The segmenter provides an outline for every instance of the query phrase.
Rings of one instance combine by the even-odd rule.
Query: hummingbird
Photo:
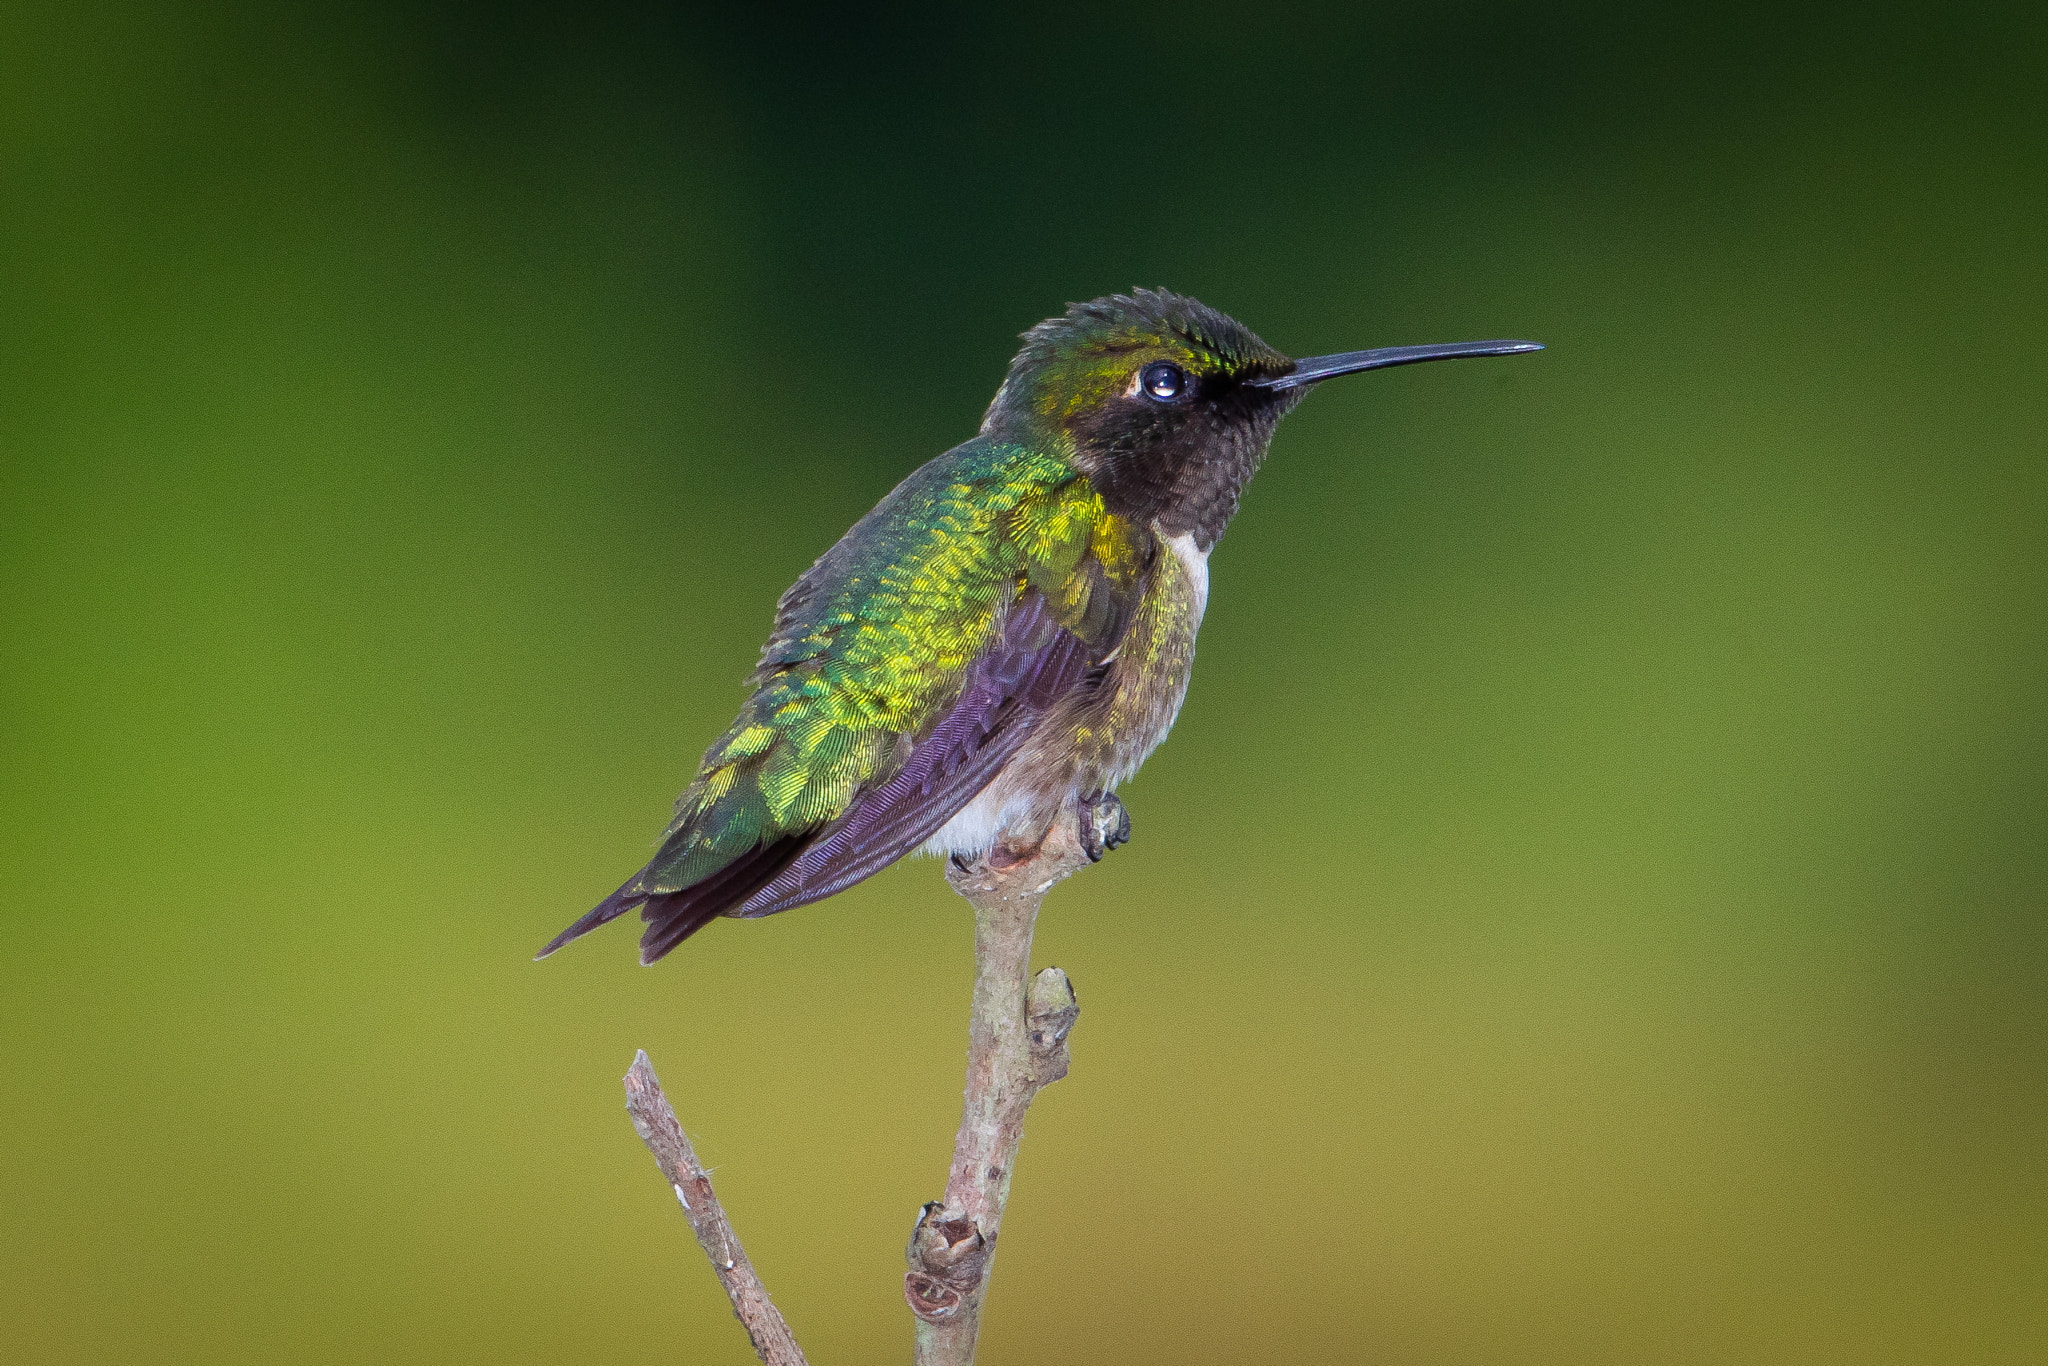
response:
[[[1504,340],[1380,348],[1290,360],[1237,321],[1185,295],[1142,289],[1085,302],[1029,329],[975,436],[912,472],[783,593],[744,706],[680,797],[652,860],[543,948],[539,958],[636,907],[646,925],[640,959],[651,964],[717,917],[758,918],[827,898],[914,852],[1009,863],[1027,857],[1070,804],[1091,860],[1129,838],[1129,816],[1114,794],[1166,737],[1183,703],[1209,590],[1208,562],[1283,417],[1316,385],[1338,376],[1421,362],[1541,350],[1535,342]]]

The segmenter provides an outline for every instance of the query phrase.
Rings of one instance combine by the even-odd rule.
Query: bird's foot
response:
[[[1127,843],[1131,836],[1131,819],[1126,806],[1112,793],[1104,791],[1081,797],[1078,804],[1078,831],[1083,848],[1091,862],[1099,862],[1106,852]]]

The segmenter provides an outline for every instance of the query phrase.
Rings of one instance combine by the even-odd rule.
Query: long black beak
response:
[[[1274,378],[1247,381],[1248,387],[1277,391],[1304,387],[1331,378],[1363,371],[1437,360],[1524,353],[1544,349],[1540,343],[1516,340],[1492,340],[1486,341],[1378,348],[1301,359],[1291,373]]]

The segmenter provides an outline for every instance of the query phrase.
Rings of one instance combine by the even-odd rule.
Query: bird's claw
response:
[[[1091,862],[1099,862],[1107,851],[1118,847],[1129,841],[1131,834],[1131,819],[1127,809],[1114,794],[1105,791],[1081,797],[1078,804],[1078,824],[1081,843]]]

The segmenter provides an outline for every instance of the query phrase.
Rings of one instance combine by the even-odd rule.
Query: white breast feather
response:
[[[1194,624],[1198,626],[1205,611],[1209,582],[1207,562],[1209,552],[1196,547],[1192,531],[1162,539],[1173,552],[1181,564],[1193,587],[1195,596]]]

